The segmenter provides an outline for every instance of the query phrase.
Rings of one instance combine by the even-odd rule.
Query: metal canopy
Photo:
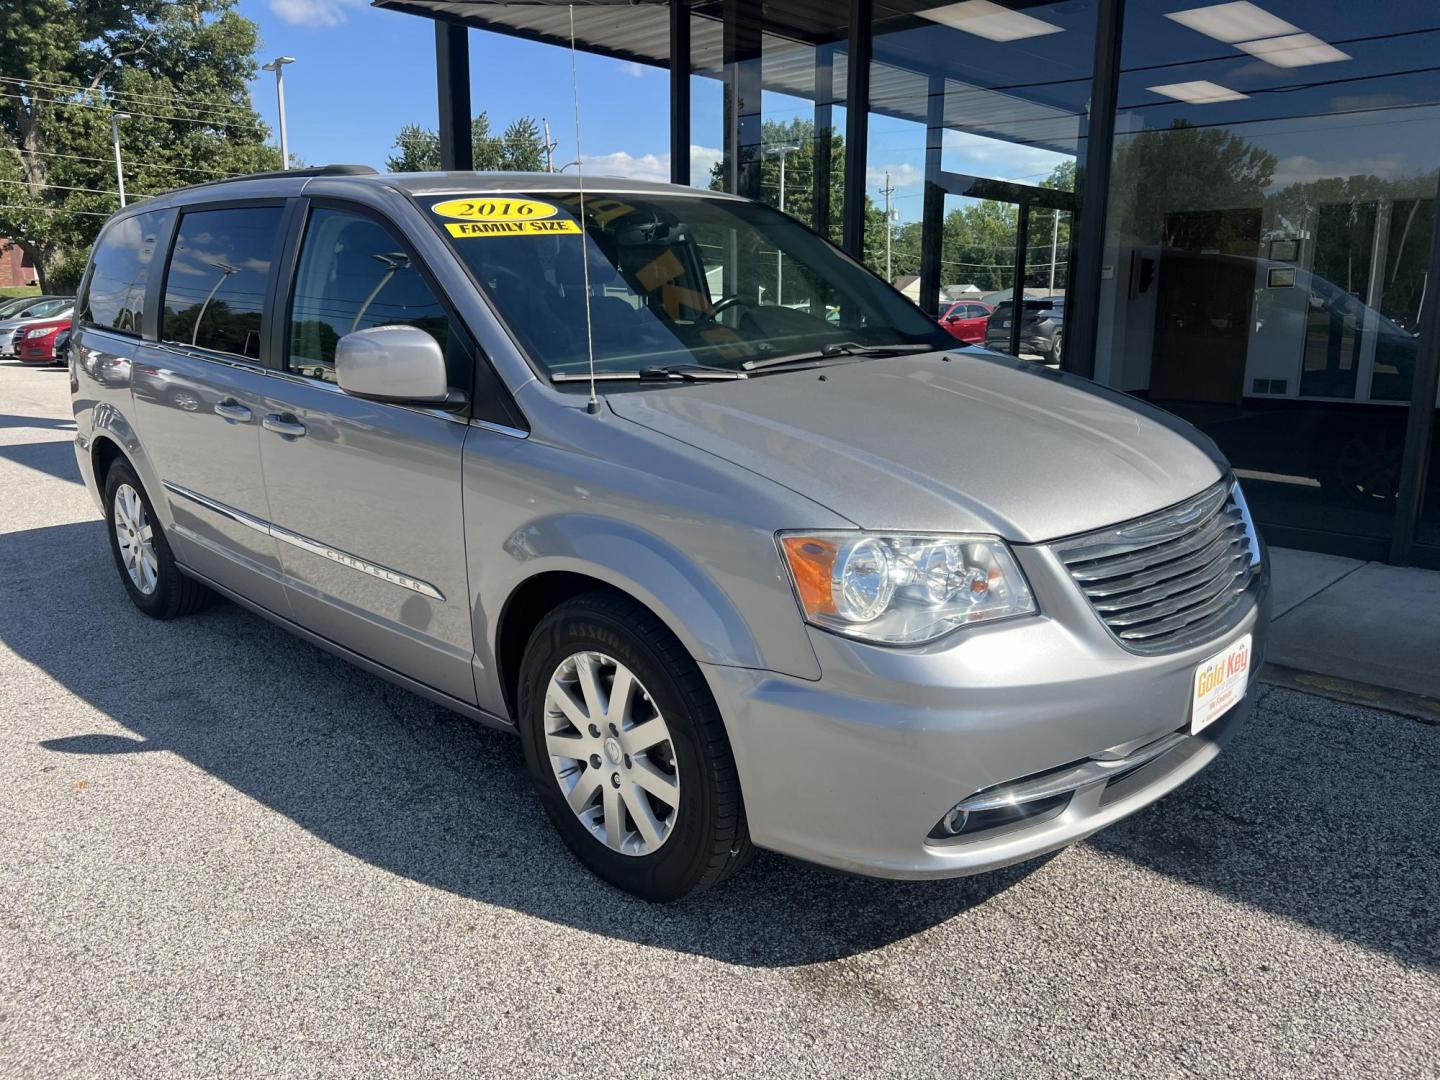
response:
[[[949,75],[945,81],[942,127],[1076,155],[1084,126],[1081,112],[1059,101],[1038,100],[1043,82],[1028,93],[1013,86],[1003,92]],[[815,45],[835,42],[833,85],[838,89],[846,85],[847,8],[830,0],[790,0],[765,7],[760,86],[766,91],[814,101],[815,94]],[[669,69],[671,44],[670,5],[666,0],[580,0],[573,5],[577,48],[592,54]],[[496,0],[373,0],[373,6],[566,48],[570,41],[570,4],[565,0],[529,0],[519,3]],[[871,78],[870,112],[926,125],[929,76],[895,56],[878,56]],[[723,78],[722,2],[703,0],[690,6],[694,19],[690,45],[690,71],[697,76]],[[912,9],[929,5],[892,0],[874,5],[877,19],[885,17],[887,29],[906,25]]]

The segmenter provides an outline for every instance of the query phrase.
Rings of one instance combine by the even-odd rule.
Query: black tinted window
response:
[[[259,359],[261,321],[267,278],[280,237],[281,207],[240,207],[182,214],[167,276],[161,336],[166,340]]]
[[[111,223],[98,238],[93,257],[93,267],[81,319],[84,324],[134,334],[141,333],[144,303],[151,265],[155,257],[159,231],[163,228],[169,215],[169,211],[156,211],[136,215]]]
[[[450,345],[450,319],[421,272],[389,230],[368,216],[327,208],[315,209],[306,227],[292,301],[287,367],[301,374],[333,382],[335,349],[339,338],[354,331],[377,326],[404,324],[422,328],[437,340],[450,361],[452,385],[467,386]]]

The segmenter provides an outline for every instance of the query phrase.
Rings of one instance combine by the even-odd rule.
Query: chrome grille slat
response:
[[[1247,609],[1243,601],[1259,572],[1257,551],[1252,549],[1251,533],[1226,481],[1190,499],[1145,518],[1055,543],[1052,547],[1114,637],[1129,650],[1150,654],[1176,651],[1218,635],[1239,620]]]
[[[1124,594],[1153,585],[1208,567],[1228,554],[1234,556],[1239,543],[1243,551],[1243,539],[1227,532],[1217,536],[1208,546],[1190,555],[1167,562],[1160,567],[1113,578],[1104,578],[1085,585],[1087,594],[1096,600]]]
[[[1072,575],[1082,581],[1109,579],[1136,570],[1151,568],[1175,558],[1180,558],[1207,545],[1213,539],[1227,532],[1238,530],[1243,532],[1243,525],[1223,515],[1215,515],[1197,530],[1183,537],[1130,554],[1115,555],[1102,559],[1089,559],[1071,566]]]
[[[1207,595],[1209,588],[1226,575],[1235,576],[1240,572],[1238,561],[1249,557],[1244,551],[1231,551],[1217,557],[1200,570],[1186,575],[1182,578],[1173,578],[1151,588],[1136,592],[1126,592],[1102,601],[1092,598],[1096,610],[1113,622],[1119,619],[1122,613],[1134,608],[1160,603],[1188,591],[1195,590]],[[1115,619],[1110,619],[1113,612]]]

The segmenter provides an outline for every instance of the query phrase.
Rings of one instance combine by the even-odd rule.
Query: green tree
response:
[[[257,27],[232,10],[236,0],[188,0],[183,5],[159,0],[0,0],[0,231],[32,257],[43,289],[54,291],[75,287],[87,252],[105,218],[118,208],[109,119],[116,111],[130,114],[120,122],[127,194],[132,200],[185,184],[279,166],[278,151],[264,144],[269,132],[251,106],[247,83],[256,71]]]
[[[512,121],[501,135],[491,135],[489,115],[483,111],[472,120],[472,150],[475,171],[542,171],[545,166],[545,144],[539,126],[533,117],[526,116]],[[414,124],[406,124],[398,134],[394,143],[395,153],[387,157],[387,168],[393,172],[413,172],[438,171],[441,167],[439,132]]]
[[[1112,163],[1110,219],[1123,244],[1166,244],[1174,239],[1167,235],[1167,220],[1176,210],[1191,212],[1261,206],[1277,164],[1276,157],[1224,128],[1198,128],[1178,120],[1168,129],[1143,131],[1118,146]],[[1214,236],[1211,241],[1222,248],[1226,237]]]

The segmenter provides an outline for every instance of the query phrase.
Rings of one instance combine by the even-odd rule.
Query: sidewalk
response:
[[[1344,690],[1345,682],[1390,693],[1390,707],[1440,721],[1440,572],[1395,566],[1285,548],[1272,548],[1273,588],[1273,621],[1267,658],[1275,681],[1292,683],[1306,690]],[[1387,704],[1368,691],[1360,693],[1368,703]]]

